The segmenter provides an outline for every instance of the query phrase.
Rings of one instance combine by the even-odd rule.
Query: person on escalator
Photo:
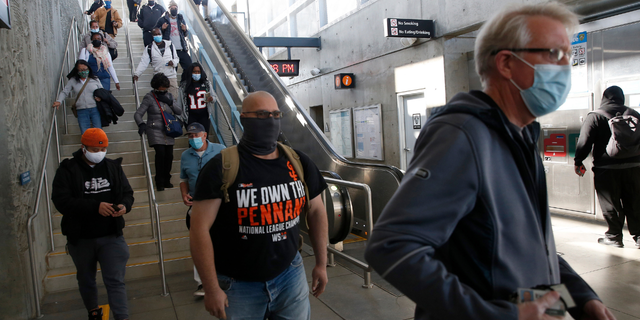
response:
[[[103,0],[95,0],[94,2],[88,10],[84,12],[87,15],[93,15],[93,14],[97,9],[101,8],[104,4]]]
[[[153,36],[152,32],[156,25],[156,23],[164,13],[166,10],[159,4],[158,4],[153,0],[149,0],[146,5],[140,7],[138,14],[138,26],[142,29],[143,35],[143,41],[145,48],[153,42]]]
[[[202,4],[203,8],[203,13],[206,21],[208,19],[207,15],[208,11],[208,0],[193,0],[194,3],[198,9],[198,12],[201,4]]]
[[[173,155],[174,138],[167,136],[164,129],[163,111],[178,115],[182,114],[182,110],[176,103],[171,93],[167,91],[170,85],[169,79],[163,73],[156,73],[151,80],[151,87],[154,89],[145,95],[140,106],[134,114],[134,118],[139,129],[138,134],[146,133],[149,145],[155,149],[155,160],[156,174],[155,178],[157,191],[162,191],[166,188],[174,188],[170,181]],[[143,117],[146,112],[147,116],[147,123],[143,122]]]
[[[92,71],[99,78],[102,85],[106,90],[110,90],[110,82],[112,78],[118,91],[120,90],[120,86],[108,48],[103,42],[103,36],[99,33],[93,33],[91,36],[93,46],[82,49],[79,56],[79,59],[87,61],[91,67]]]
[[[175,1],[171,0],[169,3],[169,10],[160,18],[156,24],[156,28],[161,28],[164,40],[170,40],[174,46],[180,60],[180,65],[184,71],[188,67],[191,65],[192,61],[189,55],[188,47],[185,38],[188,33],[187,26],[182,15],[178,13],[178,7]],[[177,65],[175,65],[176,71],[177,69]]]
[[[207,80],[207,76],[202,67],[199,63],[192,63],[182,74],[180,88],[182,92],[183,100],[183,106],[186,106],[187,117],[187,125],[196,122],[200,124],[205,128],[205,132],[209,133],[210,124],[209,111],[206,103],[214,101],[216,96],[215,93],[210,91],[209,84]]]
[[[170,83],[169,91],[176,100],[178,95],[177,73],[175,67],[180,61],[175,48],[171,41],[163,40],[162,37],[160,28],[155,28],[153,31],[153,43],[146,47],[142,54],[141,59],[134,73],[133,80],[137,81],[150,63],[154,70],[154,74],[162,73],[169,79]]]
[[[122,20],[119,15],[118,11],[111,6],[112,0],[106,0],[104,6],[96,10],[93,16],[93,18],[99,22],[100,29],[110,36],[114,38],[117,36],[117,30],[123,26]]]

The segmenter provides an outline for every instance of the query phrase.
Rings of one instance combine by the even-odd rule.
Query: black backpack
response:
[[[640,155],[640,130],[637,129],[640,125],[640,114],[631,108],[627,108],[624,113],[618,113],[614,116],[601,109],[595,111],[593,112],[605,116],[608,120],[609,127],[611,131],[611,136],[606,147],[606,152],[611,158],[618,159],[622,159]]]

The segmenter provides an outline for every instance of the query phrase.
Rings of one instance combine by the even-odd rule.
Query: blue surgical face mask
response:
[[[110,9],[111,7],[111,1],[105,1],[105,5],[104,5],[106,9]]]
[[[201,74],[192,74],[192,79],[195,81],[199,81],[201,78]]]
[[[189,141],[190,146],[196,150],[202,148],[203,144],[204,144],[202,139],[201,137],[198,137],[194,138],[190,138]]]
[[[162,36],[158,35],[159,36],[153,36],[154,41],[157,43],[158,43],[162,42]]]
[[[540,117],[555,111],[565,102],[571,88],[571,67],[567,65],[542,64],[532,65],[517,55],[513,53],[511,54],[529,66],[534,69],[534,83],[530,88],[523,90],[511,79],[514,86],[519,89],[522,98],[529,111],[536,117]]]
[[[94,29],[90,29],[91,33],[99,33],[100,29],[98,28]]]

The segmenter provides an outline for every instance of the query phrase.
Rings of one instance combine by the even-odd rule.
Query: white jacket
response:
[[[155,41],[151,45],[150,43],[152,59],[150,59],[147,48],[145,47],[138,66],[135,72],[135,76],[141,77],[140,76],[148,66],[150,61],[154,70],[154,74],[162,73],[169,78],[177,78],[177,74],[175,69],[178,65],[179,59],[175,46],[171,46],[171,41],[163,40],[165,44],[165,48],[164,55],[162,55]],[[173,61],[173,66],[167,66],[168,61]]]

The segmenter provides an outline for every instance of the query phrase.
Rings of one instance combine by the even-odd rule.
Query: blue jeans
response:
[[[73,244],[68,242],[68,251],[72,258],[77,270],[77,278],[79,290],[85,306],[88,311],[98,308],[98,293],[96,281],[97,264],[99,261],[104,284],[107,290],[108,299],[110,307],[116,320],[128,319],[127,295],[124,281],[126,266],[129,256],[129,248],[123,236],[118,236],[113,235],[92,239],[79,239]]]
[[[100,81],[104,89],[108,90],[109,92],[110,88],[111,78],[99,78]]]
[[[94,128],[101,128],[101,119],[100,114],[96,106],[95,108],[83,109],[78,109],[77,111],[78,117],[78,121],[81,133],[82,135],[89,128],[93,127]]]
[[[310,303],[308,298],[309,290],[304,269],[302,258],[298,252],[290,266],[274,279],[264,282],[253,282],[241,281],[222,275],[218,274],[218,279],[220,286],[226,294],[230,305],[225,311],[228,320],[240,319],[245,320],[263,320],[267,318],[271,320],[293,320],[310,319]]]

